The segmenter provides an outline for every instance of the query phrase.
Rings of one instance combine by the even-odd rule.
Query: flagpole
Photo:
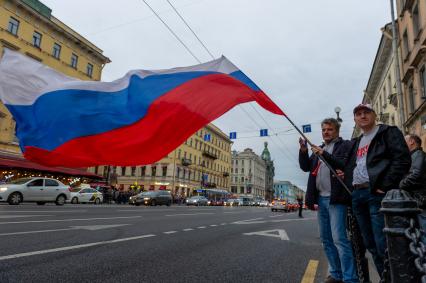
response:
[[[334,176],[350,195],[351,195],[352,192],[351,191],[346,185],[343,180],[332,167],[324,158],[322,155],[316,154],[317,157],[327,166]],[[302,131],[294,123],[286,114],[285,117],[290,123],[306,141],[310,146],[314,146],[314,145]]]

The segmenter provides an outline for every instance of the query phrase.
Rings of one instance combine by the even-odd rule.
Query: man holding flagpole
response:
[[[301,169],[309,174],[305,203],[309,209],[314,209],[314,205],[317,204],[319,208],[318,215],[318,219],[320,230],[320,236],[329,265],[329,276],[324,282],[328,283],[347,282],[359,282],[356,271],[355,261],[351,244],[346,233],[346,224],[347,208],[350,203],[350,196],[334,176],[330,173],[330,169],[314,154],[309,157],[305,139],[300,139],[299,164]],[[321,124],[322,131],[322,135],[324,142],[322,149],[333,155],[340,156],[344,155],[349,142],[342,139],[339,135],[340,124],[335,118],[329,118],[323,120]]]

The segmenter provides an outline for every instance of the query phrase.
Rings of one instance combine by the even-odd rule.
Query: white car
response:
[[[43,205],[47,202],[53,202],[59,205],[65,204],[66,200],[70,198],[70,187],[55,179],[39,177],[34,177],[32,178],[21,178],[6,184],[0,185],[0,202],[7,202],[11,205],[17,205],[23,202],[35,202],[40,205]]]
[[[91,188],[83,188],[76,192],[71,192],[71,203],[75,204],[80,203],[88,203],[101,204],[103,201],[103,194],[95,189]]]

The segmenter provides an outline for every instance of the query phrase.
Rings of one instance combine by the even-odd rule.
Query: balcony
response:
[[[211,152],[204,150],[202,154],[203,156],[214,160],[218,159],[218,156]]]
[[[182,158],[181,163],[183,166],[188,166],[192,164],[192,161],[191,160],[186,158]]]

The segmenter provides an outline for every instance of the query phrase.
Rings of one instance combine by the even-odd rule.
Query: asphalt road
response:
[[[63,206],[26,204],[15,206],[0,203],[0,282],[207,282],[303,282],[312,282],[308,276],[315,276],[315,282],[321,282],[320,278],[325,278],[327,265],[318,236],[318,229],[315,212],[304,211],[305,218],[298,218],[296,213],[271,212],[269,208],[251,207],[191,207],[181,206],[135,207],[127,205],[74,205],[68,204]]]

